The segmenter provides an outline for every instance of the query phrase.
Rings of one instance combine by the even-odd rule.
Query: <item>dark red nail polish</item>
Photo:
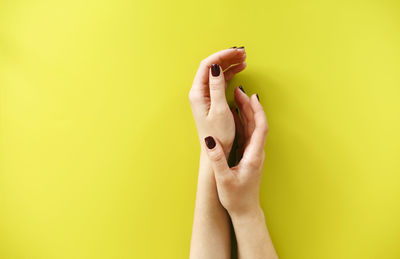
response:
[[[236,48],[238,47],[234,46],[232,47],[230,48],[232,49]]]
[[[256,94],[256,96],[259,102],[259,99],[260,101],[258,94]]]
[[[212,64],[211,68],[211,72],[214,77],[216,77],[220,75],[220,66],[217,64]]]
[[[242,86],[240,84],[239,88],[244,94],[245,92]]]
[[[239,49],[244,49],[244,46],[240,46],[240,47],[237,48]]]
[[[212,136],[209,136],[205,138],[205,141],[206,145],[209,149],[213,149],[216,145],[215,141]]]

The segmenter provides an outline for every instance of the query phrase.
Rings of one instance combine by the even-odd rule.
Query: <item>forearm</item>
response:
[[[236,215],[232,214],[231,217],[235,232],[237,241],[239,259],[245,259],[249,258],[254,259],[277,259],[278,257],[275,250],[268,231],[265,221],[264,214],[260,207],[250,212],[244,214]]]
[[[214,174],[211,166],[206,155],[202,152],[200,158],[200,162],[196,200],[195,211],[192,234],[190,254],[190,259],[211,259],[215,258],[222,259],[226,259],[230,258],[230,230],[227,212],[221,204],[218,197]]]

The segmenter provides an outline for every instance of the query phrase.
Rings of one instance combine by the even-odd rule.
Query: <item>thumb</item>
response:
[[[227,103],[225,93],[225,89],[226,83],[224,78],[224,74],[220,65],[216,64],[212,64],[210,69],[209,82],[210,95],[211,105],[210,109],[213,110],[213,108],[215,108],[222,107],[222,108],[227,106]]]
[[[211,162],[215,175],[217,178],[224,177],[229,177],[230,175],[230,169],[227,162],[225,154],[221,145],[218,140],[215,139],[211,136],[209,136],[204,139],[207,147],[207,154]]]

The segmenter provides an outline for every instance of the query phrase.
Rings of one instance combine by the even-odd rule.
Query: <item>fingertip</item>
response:
[[[237,56],[238,54],[243,61],[246,60],[247,56],[246,52],[242,49],[237,49]]]
[[[237,50],[242,53],[245,54],[246,54],[246,52],[244,46],[240,46],[242,47],[238,47]]]
[[[239,94],[240,90],[237,86],[234,90],[234,98],[237,104],[240,100],[239,99],[240,92]]]
[[[236,87],[234,93],[234,97],[236,102],[240,104],[242,104],[249,101],[249,98],[245,92],[244,88],[240,85],[241,86]]]
[[[237,47],[232,47],[225,50],[228,51],[230,53],[235,53],[232,55],[238,55],[240,53],[241,55],[241,53],[238,49]]]
[[[252,100],[256,103],[260,104],[260,98],[258,94],[256,93],[255,95],[254,93],[251,97]]]
[[[246,62],[242,61],[240,63],[233,65],[230,66],[224,70],[226,80],[231,80],[235,75],[239,73],[245,69],[247,65]]]
[[[253,94],[250,98],[251,108],[252,106],[253,111],[256,111],[260,109],[264,109],[263,108],[261,104],[260,99],[258,94]]]
[[[258,95],[256,94],[255,94],[251,96],[251,100],[250,105],[251,103],[251,107],[255,115],[255,120],[261,122],[265,121],[265,122],[268,126],[267,120],[263,107],[259,101]]]
[[[233,67],[232,68],[233,72],[236,74],[242,71],[247,67],[247,63],[244,61],[238,64]]]

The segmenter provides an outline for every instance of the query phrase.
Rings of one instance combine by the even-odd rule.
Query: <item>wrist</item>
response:
[[[205,150],[202,149],[200,154],[199,173],[205,172],[212,173],[213,171],[211,162],[208,157]]]
[[[204,145],[201,146],[200,158],[202,162],[203,158],[205,159],[203,160],[208,160],[207,149],[208,148]],[[224,152],[225,156],[225,157],[228,161],[230,154],[231,148],[227,148],[223,147]],[[209,162],[210,164],[212,163],[210,162]]]
[[[264,221],[264,213],[261,207],[259,205],[252,208],[244,211],[236,212],[229,212],[230,217],[231,217],[233,223],[245,223],[251,221],[257,220],[261,220]]]

